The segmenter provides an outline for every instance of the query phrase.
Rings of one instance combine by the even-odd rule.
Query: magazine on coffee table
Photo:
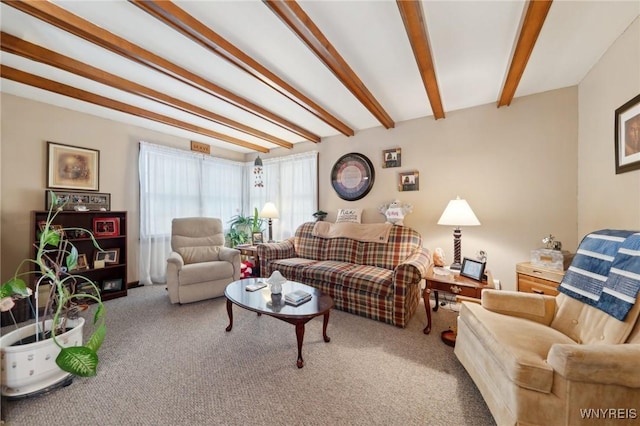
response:
[[[310,300],[311,300],[312,296],[311,294],[303,290],[297,290],[292,292],[285,295],[285,302],[290,305],[297,306]]]

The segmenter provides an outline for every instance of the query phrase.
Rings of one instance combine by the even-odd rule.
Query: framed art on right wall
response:
[[[640,95],[638,95],[620,107],[615,112],[615,128],[614,132],[615,150],[616,174],[622,173],[638,169],[640,169]]]

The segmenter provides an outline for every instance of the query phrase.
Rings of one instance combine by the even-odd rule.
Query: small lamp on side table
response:
[[[267,202],[263,208],[260,214],[260,218],[268,218],[268,231],[269,243],[273,243],[272,222],[273,219],[279,219],[279,214],[277,208],[273,202]]]
[[[455,226],[454,233],[454,262],[451,264],[450,269],[455,270],[461,270],[461,233],[460,226],[476,226],[481,224],[465,199],[458,197],[454,200],[450,200],[438,222],[439,225],[444,225]]]

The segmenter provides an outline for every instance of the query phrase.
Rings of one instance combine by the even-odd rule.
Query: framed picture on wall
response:
[[[51,142],[47,142],[47,187],[54,189],[64,189],[94,191],[99,191],[99,151],[85,148]]]
[[[395,148],[393,149],[383,150],[383,168],[401,167],[401,148]]]
[[[615,127],[614,134],[615,148],[616,174],[622,173],[638,169],[640,169],[640,94],[615,110]]]
[[[419,190],[419,171],[411,171],[413,172],[399,173],[399,191],[415,191]]]

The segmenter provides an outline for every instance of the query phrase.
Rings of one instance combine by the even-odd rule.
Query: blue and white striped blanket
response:
[[[619,320],[623,321],[628,313],[635,303],[640,289],[640,233],[631,231],[613,230],[602,230],[586,235],[579,246],[576,254],[559,287],[559,291],[567,295],[597,308]]]

